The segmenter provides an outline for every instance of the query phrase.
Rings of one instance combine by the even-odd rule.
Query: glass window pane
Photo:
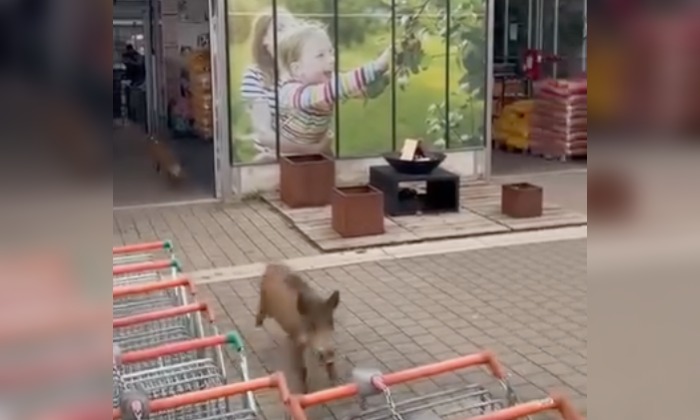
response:
[[[376,156],[391,151],[393,147],[393,117],[392,94],[390,71],[366,73],[370,77],[369,84],[362,83],[356,84],[351,72],[356,71],[364,66],[374,65],[384,52],[383,62],[391,63],[390,55],[392,34],[391,17],[391,9],[384,0],[338,1],[338,23],[337,44],[338,70],[348,82],[340,85],[350,89],[346,92],[347,98],[339,102],[337,137],[340,157]]]
[[[486,3],[481,1],[454,0],[450,2],[449,40],[449,59],[445,66],[448,72],[449,86],[449,93],[446,110],[449,116],[449,122],[447,139],[448,148],[483,147],[485,143],[484,134],[485,112],[486,52]]]
[[[248,0],[227,1],[228,13],[228,24],[230,107],[231,134],[234,163],[270,162],[276,160],[276,137],[274,133],[275,98],[274,61],[274,45],[270,41],[273,16],[272,1]]]
[[[448,75],[446,70],[449,60],[445,38],[446,2],[437,0],[419,1],[413,0],[397,1],[395,19],[396,23],[395,46],[397,57],[397,65],[395,70],[396,96],[396,112],[395,117],[397,144],[400,148],[404,140],[408,138],[426,140],[429,146],[446,147],[446,103]]]
[[[560,0],[559,17],[559,38],[558,53],[563,60],[558,69],[558,77],[564,77],[575,76],[582,73],[583,69],[584,54],[585,0]]]

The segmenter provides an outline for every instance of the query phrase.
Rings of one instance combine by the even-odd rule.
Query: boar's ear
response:
[[[297,299],[297,310],[300,315],[307,315],[308,313],[308,308],[307,301],[302,293],[299,293]]]
[[[326,304],[330,309],[335,310],[338,306],[340,302],[340,300],[339,291],[335,290],[331,295],[326,302]]]

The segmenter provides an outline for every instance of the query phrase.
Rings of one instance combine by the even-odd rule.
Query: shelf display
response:
[[[211,140],[213,137],[213,101],[211,71],[211,59],[209,50],[196,50],[191,53],[188,59],[189,87],[190,95],[190,104],[192,116],[194,123],[194,129],[197,134],[205,139]]]

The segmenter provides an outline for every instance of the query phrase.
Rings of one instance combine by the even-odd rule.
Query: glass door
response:
[[[152,111],[153,104],[152,85],[153,66],[152,59],[152,48],[150,44],[150,25],[147,19],[138,20],[113,20],[113,59],[116,68],[121,68],[125,73],[126,69],[123,63],[122,55],[130,45],[135,51],[136,61],[143,65],[143,77],[132,80],[128,83],[122,82],[120,87],[121,105],[121,116],[128,118],[131,122],[139,125],[148,132],[152,132],[154,125]]]
[[[558,6],[559,0],[534,0],[533,24],[534,44],[533,48],[540,50],[546,56],[557,55],[558,43]],[[542,78],[547,78],[554,77],[557,70],[557,65],[550,60],[546,60],[542,65]]]
[[[562,60],[557,70],[557,77],[566,77],[575,76],[585,71],[586,33],[586,0],[559,0],[558,17],[558,35],[557,54],[561,56]]]
[[[227,80],[228,69],[227,60],[226,17],[226,0],[209,0],[210,46],[213,101],[213,114],[214,136],[213,140],[214,148],[216,197],[220,199],[225,200],[233,194],[231,174],[229,122],[228,96],[229,92]]]

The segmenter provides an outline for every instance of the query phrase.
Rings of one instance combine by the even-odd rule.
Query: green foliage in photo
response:
[[[421,138],[439,148],[483,147],[485,64],[485,2],[481,0],[452,0],[449,12],[445,0],[396,0],[394,13],[396,66],[386,78],[369,87],[366,99],[347,100],[339,105],[339,157],[376,155],[389,151],[392,144],[392,117],[396,125],[396,142],[399,147],[405,138]],[[334,3],[339,5],[337,49],[341,71],[347,71],[373,60],[391,41],[391,5],[385,0],[358,0],[351,2],[337,2],[326,0],[285,0],[284,5],[296,15],[309,14],[309,19],[322,20],[329,28],[329,35],[334,36]],[[250,123],[240,99],[240,85],[243,72],[251,62],[250,41],[241,30],[235,38],[243,42],[231,42],[229,47],[232,133],[236,142],[237,161],[249,162],[256,153],[246,136],[250,134]],[[237,33],[235,27],[253,27],[247,17],[266,6],[253,7],[252,0],[232,0],[233,14],[229,13],[229,33]],[[392,116],[392,84],[396,90],[396,114]]]

